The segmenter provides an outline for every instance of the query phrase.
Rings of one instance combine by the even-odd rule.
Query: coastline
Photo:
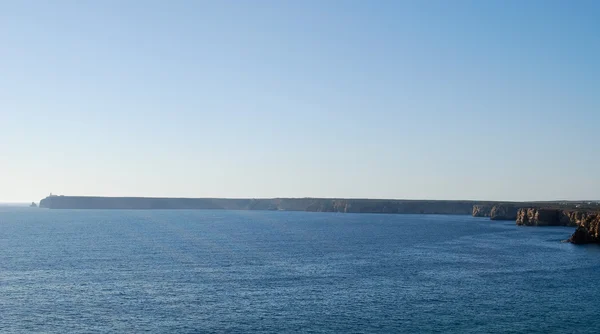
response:
[[[573,244],[600,243],[600,203],[588,201],[522,202],[504,202],[461,200],[409,200],[385,199],[297,198],[230,199],[224,198],[110,197],[90,196],[64,196],[50,195],[39,202],[39,208],[56,209],[148,210],[255,210],[354,213],[415,214],[471,215],[475,217],[488,217],[493,220],[515,221],[516,225],[531,226],[566,226],[577,228],[569,240]]]

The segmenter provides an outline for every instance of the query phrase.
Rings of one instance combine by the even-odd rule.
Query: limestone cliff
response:
[[[490,216],[490,220],[515,220],[517,217],[517,213],[519,209],[517,206],[511,205],[500,204],[495,206],[491,209]]]
[[[569,240],[570,242],[578,244],[593,243],[600,243],[600,212],[545,208],[523,208],[518,211],[516,222],[517,225],[534,226],[569,226],[578,227]]]
[[[534,226],[576,226],[576,224],[571,221],[566,211],[561,209],[543,208],[523,208],[518,210],[517,214],[516,223],[517,225]]]
[[[491,211],[493,206],[489,204],[476,204],[478,205],[473,205],[472,216],[475,217],[490,217]]]
[[[507,202],[505,203],[491,203],[477,204],[473,206],[472,216],[477,217],[490,217],[491,220],[515,220],[517,217],[517,213],[519,209],[523,207],[532,206],[537,205],[534,203],[520,202]]]

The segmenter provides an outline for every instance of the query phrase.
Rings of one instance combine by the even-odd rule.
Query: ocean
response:
[[[600,333],[597,316],[600,305],[600,247],[595,245],[579,246],[561,242],[569,237],[574,228],[554,227],[518,227],[512,222],[501,222],[467,216],[358,214],[252,211],[139,211],[55,210],[0,207],[0,333],[91,333],[95,332],[150,333],[582,333]]]

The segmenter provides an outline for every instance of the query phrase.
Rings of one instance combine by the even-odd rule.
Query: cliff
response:
[[[519,208],[524,206],[533,205],[530,203],[500,203],[496,204],[478,204],[473,206],[472,216],[477,217],[490,217],[491,220],[515,220],[517,217],[517,212]]]
[[[598,211],[600,208],[597,204],[582,202],[560,202],[514,202],[498,203],[491,206],[481,206],[484,208],[476,210],[474,206],[473,215],[482,213],[480,211],[485,213],[485,209],[489,208],[489,216],[491,220],[516,220],[518,225],[547,226],[575,226],[575,223],[569,223],[571,215],[577,212],[589,212]]]
[[[556,209],[548,208],[523,208],[518,211],[516,225],[535,226],[572,226],[577,228],[568,241],[578,244],[593,243],[600,243],[600,212],[584,210]]]
[[[490,219],[493,220],[515,220],[517,217],[517,213],[519,209],[519,207],[512,205],[500,204],[502,205],[495,205],[492,209],[490,213]]]
[[[518,210],[516,221],[516,225],[535,226],[577,226],[569,218],[565,210],[548,208],[523,208]]]
[[[473,205],[472,216],[475,217],[490,217],[491,211],[493,207],[493,205],[489,204],[475,204],[477,205]]]
[[[447,214],[466,215],[471,213],[474,205],[480,203],[473,201],[407,200],[367,199],[335,199],[313,198],[284,198],[262,199],[230,199],[208,198],[155,198],[133,197],[97,197],[75,196],[50,196],[40,200],[40,207],[54,209],[214,209],[237,210],[270,210],[293,211],[328,212],[369,213],[427,214]]]

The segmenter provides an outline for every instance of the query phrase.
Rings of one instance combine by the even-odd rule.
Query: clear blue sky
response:
[[[221,197],[350,197],[515,200],[600,199],[600,1],[70,1],[11,1],[0,2],[0,201],[37,201],[51,192],[70,195]]]

